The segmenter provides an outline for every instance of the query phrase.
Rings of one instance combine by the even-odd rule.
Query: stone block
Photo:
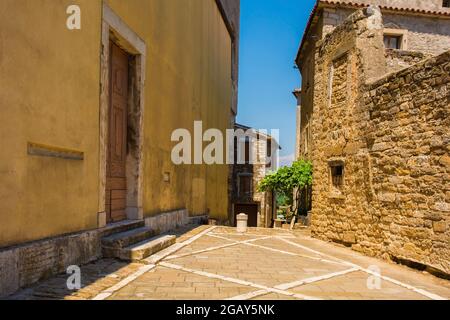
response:
[[[99,213],[98,214],[98,227],[101,228],[105,227],[107,225],[106,212],[101,212]]]
[[[357,243],[355,233],[353,232],[344,232],[343,238],[343,242],[346,243],[351,244],[355,244]]]
[[[445,233],[447,229],[447,225],[446,221],[437,221],[433,222],[433,229],[435,233]]]
[[[5,297],[13,293],[19,289],[18,257],[18,250],[13,249],[0,252],[0,298]]]
[[[439,161],[441,165],[445,166],[448,169],[450,169],[450,156],[446,155],[445,155],[441,157]]]
[[[380,193],[378,196],[379,201],[384,202],[390,203],[394,203],[396,200],[396,194],[394,193]]]
[[[450,204],[445,202],[438,202],[434,204],[434,209],[443,212],[450,212]]]

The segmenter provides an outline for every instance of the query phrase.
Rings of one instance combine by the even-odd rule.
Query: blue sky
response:
[[[283,149],[280,155],[285,157],[294,154],[295,144],[296,100],[292,94],[292,90],[300,86],[300,75],[298,70],[294,68],[294,62],[299,44],[315,0],[241,0],[241,24],[239,98],[238,123],[260,129],[280,129],[280,141]]]

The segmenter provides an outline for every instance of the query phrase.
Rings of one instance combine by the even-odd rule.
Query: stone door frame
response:
[[[98,228],[106,226],[106,212],[105,208],[106,188],[106,167],[108,147],[108,125],[110,97],[109,89],[110,41],[114,42],[131,56],[129,74],[128,119],[128,148],[126,168],[127,172],[127,191],[126,214],[128,220],[143,220],[143,189],[142,185],[143,157],[143,130],[144,96],[146,52],[146,44],[107,4],[103,2],[103,11],[101,45],[100,109],[99,146],[99,196],[98,219]]]

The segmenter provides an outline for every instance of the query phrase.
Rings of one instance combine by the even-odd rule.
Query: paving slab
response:
[[[69,292],[66,288],[67,275],[60,275],[17,293],[15,299],[61,299],[74,300],[93,299],[130,300],[219,300],[223,299],[242,300],[292,300],[315,299],[352,300],[399,300],[450,299],[450,281],[397,264],[365,256],[345,247],[311,238],[308,230],[282,230],[250,228],[246,234],[238,234],[235,228],[203,226],[199,227],[189,226],[170,233],[177,236],[177,243],[165,251],[157,260],[147,265],[142,262],[129,264],[111,259],[104,259],[82,267],[83,287],[79,290]]]

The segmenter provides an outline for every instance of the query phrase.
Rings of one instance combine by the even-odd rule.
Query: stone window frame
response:
[[[309,148],[310,134],[310,125],[309,120],[304,127],[303,137],[303,152],[306,156],[309,152]]]
[[[99,191],[98,228],[106,227],[106,210],[105,206],[106,192],[106,167],[108,144],[108,135],[109,103],[110,97],[109,84],[110,44],[111,40],[130,55],[130,87],[128,101],[129,110],[128,114],[129,124],[128,133],[134,135],[127,140],[134,142],[127,154],[127,191],[126,214],[129,220],[144,220],[143,209],[143,135],[144,113],[144,94],[147,48],[146,44],[107,4],[103,2],[103,12],[101,42],[101,55],[100,68],[101,74],[100,83],[99,144]]]
[[[408,50],[408,30],[404,29],[384,28],[383,31],[383,39],[385,35],[386,36],[389,36],[400,37],[401,41],[400,42],[400,49],[397,50],[402,50],[404,51]],[[388,49],[390,48],[385,48]]]
[[[336,61],[337,61],[347,55],[347,82],[346,80],[348,97],[350,97],[351,93],[351,81],[348,80],[351,75],[351,69],[352,53],[348,50],[343,51],[345,52],[340,52],[336,53],[329,63],[328,70],[329,70],[327,88],[327,106],[329,109],[340,108],[336,106],[332,106],[333,87],[333,83],[335,71],[335,67],[334,66]]]
[[[240,199],[241,198],[247,195],[241,193],[240,187],[241,183],[241,177],[251,178],[250,179],[250,193],[249,198],[253,198],[254,193],[253,190],[253,177],[254,177],[253,173],[238,173],[237,178],[237,195]]]
[[[346,164],[345,159],[339,158],[328,159],[328,169],[329,183],[330,197],[334,198],[343,199],[344,197],[344,192],[346,184]],[[333,168],[338,166],[342,166],[342,183],[340,189],[335,186],[334,187],[333,178]]]

